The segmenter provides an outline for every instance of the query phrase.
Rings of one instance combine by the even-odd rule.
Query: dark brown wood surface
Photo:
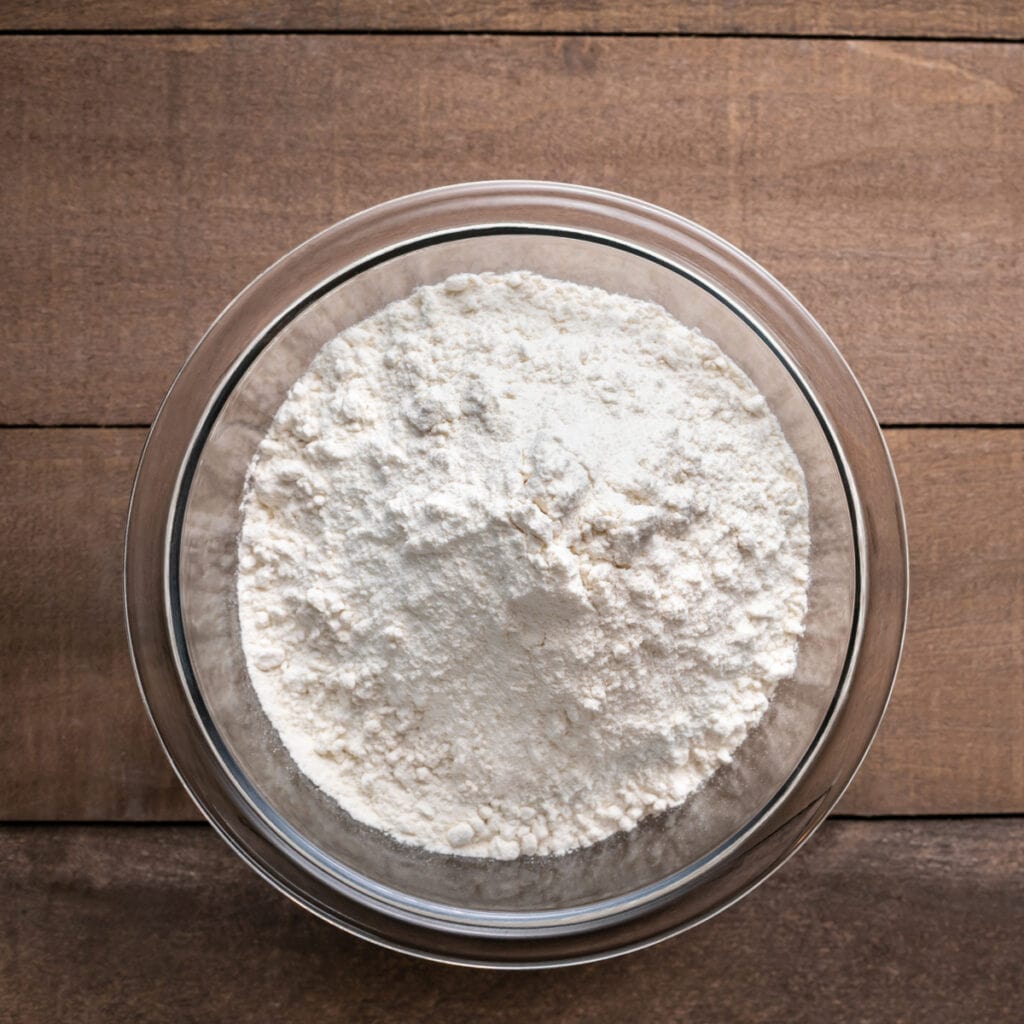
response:
[[[745,248],[790,286],[833,334],[885,423],[1021,422],[1024,401],[1024,356],[1018,332],[1024,313],[1024,67],[1019,45],[781,39],[392,36],[200,36],[0,37],[0,265],[0,423],[130,424],[147,423],[177,366],[224,303],[278,255],[343,215],[404,192],[452,181],[500,176],[570,179],[630,192],[687,214]]]
[[[120,596],[120,557],[127,498],[144,431],[124,429],[0,431],[0,473],[7,484],[0,492],[0,564],[0,634],[12,639],[0,649],[6,709],[0,736],[0,820],[157,820],[195,817],[195,812],[167,766],[147,723],[131,674],[123,632]],[[888,430],[887,436],[902,485],[909,526],[913,595],[905,657],[892,705],[869,759],[841,805],[842,812],[860,814],[1024,813],[1024,515],[1024,432],[1016,430]]]
[[[1024,994],[1020,939],[1024,931],[1024,821],[829,821],[806,849],[740,904],[698,929],[626,958],[583,967],[523,974],[475,971],[415,961],[336,932],[265,885],[205,826],[99,827],[8,827],[0,830],[0,903],[6,910],[0,937],[0,1017],[11,1020],[108,1024],[112,1020],[159,1022],[315,1021],[476,1022],[730,1022],[808,1024],[876,1021],[939,1024],[1018,1022]]]
[[[869,757],[840,806],[841,812],[868,814],[1024,813],[1024,442],[1024,431],[944,430],[889,430],[887,437],[902,490],[910,548],[911,601],[904,658],[890,706]]]
[[[4,704],[0,734],[0,818],[42,820],[134,819],[194,817],[195,812],[163,756],[136,690],[128,657],[121,605],[121,554],[127,499],[145,432],[116,430],[0,430],[0,567],[0,675]]]
[[[0,1020],[35,1021],[551,1021],[1019,1021],[1024,994],[1024,345],[1024,5],[1016,0],[751,0],[568,0],[314,0],[0,1],[0,850]],[[905,656],[892,703],[872,752],[832,821],[775,877],[723,916],[680,938],[617,962],[527,976],[472,972],[411,961],[334,932],[265,886],[203,825],[194,810],[164,759],[135,692],[123,634],[119,565],[128,491],[147,424],[180,362],[224,303],[279,254],[340,217],[399,193],[486,176],[576,180],[641,196],[692,217],[746,249],[796,292],[840,345],[884,423],[905,498],[913,587]]]
[[[244,29],[373,31],[388,30],[444,31],[765,34],[1012,38],[1024,37],[1024,11],[1016,0],[952,0],[939,4],[926,0],[756,0],[740,3],[729,0],[574,0],[558,3],[541,0],[265,0],[165,0],[144,3],[137,0],[97,0],[71,4],[57,0],[10,0],[0,7],[0,29],[75,29],[96,30],[179,29],[230,30]]]

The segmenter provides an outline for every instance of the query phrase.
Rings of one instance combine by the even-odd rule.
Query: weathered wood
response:
[[[123,630],[119,591],[122,530],[130,485],[142,430],[0,430],[0,565],[0,670],[6,707],[0,730],[0,819],[162,820],[196,816],[153,739],[131,676]],[[911,547],[912,599],[906,653],[890,710],[875,746],[840,810],[858,814],[1024,813],[1024,516],[1024,430],[894,430],[887,433],[903,488]]]
[[[927,0],[858,0],[836,4],[833,0],[755,0],[739,4],[725,0],[649,0],[643,4],[620,0],[574,0],[552,3],[541,0],[419,0],[296,0],[256,4],[242,0],[164,0],[147,4],[134,0],[93,0],[86,4],[71,4],[50,0],[11,0],[0,9],[0,29],[145,30],[149,29],[266,30],[557,32],[607,32],[771,34],[939,37],[1018,38],[1024,35],[1024,11],[1012,0],[953,0],[940,4]]]
[[[7,431],[0,432],[0,566],[0,666],[4,707],[0,722],[0,816],[9,819],[157,819],[195,816],[192,805],[168,766],[145,714],[131,673],[121,607],[121,549],[129,490],[145,432],[128,430]]]
[[[0,39],[0,263],[0,423],[135,423],[148,421],[180,361],[223,304],[277,255],[345,214],[394,195],[455,180],[514,176],[576,180],[629,192],[690,215],[746,249],[788,284],[835,336],[885,422],[1020,422],[1024,399],[1019,323],[1024,315],[1024,131],[1024,64],[1019,46],[747,39],[282,35],[278,36],[8,37]]]
[[[886,432],[905,501],[911,570],[910,612],[904,658],[890,706],[866,765],[839,806],[841,812],[871,814],[1024,812],[1024,513],[1024,430],[998,431],[915,430]]]
[[[630,1020],[771,1022],[1007,1022],[1018,1021],[1024,988],[1019,945],[1024,923],[1024,821],[828,821],[811,843],[756,892],[698,929],[626,958],[579,968],[523,974],[465,970],[417,961],[356,940],[311,917],[257,878],[207,827],[0,827],[0,900],[6,912],[0,937],[0,1016],[25,1023],[201,1020],[376,1021],[612,1022]]]

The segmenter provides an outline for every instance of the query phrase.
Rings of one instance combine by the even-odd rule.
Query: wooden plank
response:
[[[259,35],[255,36],[7,37],[0,39],[0,262],[0,423],[146,423],[182,358],[224,303],[276,256],[338,218],[391,196],[455,180],[516,176],[575,180],[629,192],[685,213],[750,251],[797,293],[838,341],[885,422],[1019,422],[1024,408],[1024,376],[1017,328],[1024,314],[1024,131],[1024,64],[1019,46],[746,39]]]
[[[0,30],[128,30],[183,29],[222,30],[420,31],[732,34],[766,34],[1004,38],[1024,36],[1024,11],[1012,0],[953,0],[938,5],[930,0],[867,0],[838,4],[828,0],[756,0],[741,4],[720,0],[651,0],[641,5],[622,0],[574,0],[555,4],[526,0],[392,0],[384,3],[348,0],[294,0],[287,2],[254,4],[236,0],[168,0],[144,4],[134,0],[92,0],[87,4],[67,4],[52,0],[13,0],[0,8]]]
[[[0,604],[0,672],[7,704],[0,731],[0,820],[158,820],[196,817],[153,739],[130,673],[121,618],[119,576],[124,515],[142,430],[0,430],[0,471],[6,484],[0,493]],[[905,498],[912,559],[912,603],[905,657],[890,710],[874,748],[840,810],[856,814],[1024,813],[1024,516],[1024,430],[963,430],[888,431]]]
[[[136,430],[6,431],[0,432],[0,565],[0,671],[5,707],[0,726],[0,805],[3,818],[28,819],[127,819],[194,817],[193,807],[168,766],[144,712],[130,668],[121,607],[121,549],[129,491],[145,432]]]
[[[1024,453],[1024,430],[988,431],[915,430],[886,432],[904,497],[911,562],[911,605],[904,659],[892,701],[866,765],[839,806],[840,812],[868,814],[1024,812]]]
[[[258,1020],[282,1016],[289,1021],[495,1021],[609,1022],[636,1019],[666,1021],[820,1022],[927,1021],[936,1024],[1017,1022],[1024,993],[1019,941],[1024,924],[1024,821],[829,821],[805,849],[748,898],[693,931],[628,957],[586,967],[521,974],[455,969],[394,954],[337,931],[303,911],[262,882],[207,827],[7,827],[0,829],[0,892],[6,911],[0,942],[0,1016],[25,1022],[158,1022]]]

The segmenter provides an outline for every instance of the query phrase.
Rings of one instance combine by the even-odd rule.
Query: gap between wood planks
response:
[[[397,37],[408,36],[558,38],[715,39],[749,39],[772,40],[979,44],[986,45],[995,44],[1010,45],[1024,43],[1024,36],[992,36],[885,34],[832,33],[828,34],[771,32],[655,31],[470,29],[405,29],[245,28],[207,28],[170,27],[142,29],[0,29],[0,37],[85,37],[108,36],[116,37],[191,36],[379,36]]]
[[[1024,423],[986,422],[976,422],[966,421],[951,423],[892,423],[880,422],[879,427],[886,431],[905,430],[1010,430],[1024,429]],[[48,423],[40,424],[19,422],[0,424],[0,430],[149,430],[152,423],[128,423],[106,424],[81,422],[71,423]]]
[[[283,0],[271,5],[246,3],[242,0],[179,0],[142,5],[125,0],[93,0],[87,5],[70,5],[52,0],[9,0],[0,10],[0,28],[17,32],[111,32],[284,33],[288,32],[345,34],[576,35],[672,37],[836,38],[874,38],[960,40],[1012,39],[1024,34],[1024,15],[1017,0],[950,0],[938,6],[933,0],[853,0],[842,5],[814,0],[764,0],[740,5],[731,0],[700,0],[686,4],[676,0],[655,0],[639,5],[623,0],[567,0],[555,5],[526,0],[390,0],[386,4],[355,0]]]

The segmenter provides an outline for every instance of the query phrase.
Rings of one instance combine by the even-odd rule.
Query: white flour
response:
[[[252,681],[270,719],[302,771],[355,817],[423,848],[474,856],[552,855],[590,844],[684,800],[730,757],[765,711],[777,683],[794,671],[807,600],[809,532],[804,476],[775,419],[747,377],[717,347],[652,304],[526,273],[459,275],[391,305],[328,343],[290,392],[254,460],[243,505],[238,591],[242,634]]]

